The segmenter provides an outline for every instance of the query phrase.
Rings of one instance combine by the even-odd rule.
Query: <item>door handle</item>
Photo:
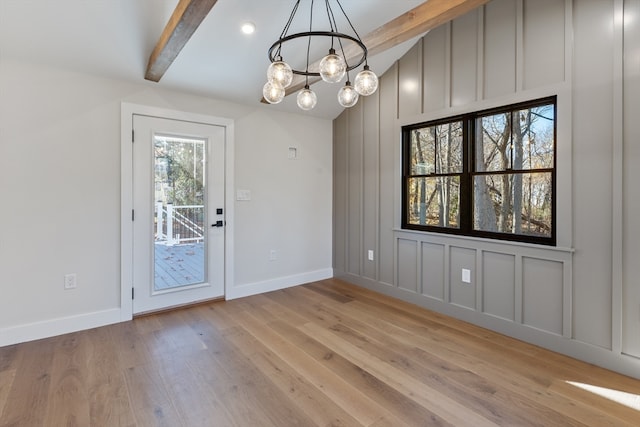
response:
[[[223,227],[224,225],[224,221],[220,220],[216,221],[216,223],[212,224],[211,223],[211,227]]]

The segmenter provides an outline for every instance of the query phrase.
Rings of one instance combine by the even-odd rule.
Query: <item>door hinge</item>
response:
[[[136,142],[135,141],[135,133],[134,129],[132,129],[132,133],[131,137],[132,139],[132,143]]]
[[[132,212],[131,219],[133,222],[135,219],[135,212],[132,208]]]
[[[134,298],[135,288],[132,288],[132,295],[131,293],[132,297],[132,301]]]

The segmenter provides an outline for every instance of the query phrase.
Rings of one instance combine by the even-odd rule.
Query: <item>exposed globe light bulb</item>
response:
[[[267,77],[269,82],[278,84],[284,88],[287,88],[292,83],[293,77],[293,73],[291,67],[285,62],[283,62],[280,57],[279,60],[274,62],[269,65],[267,72]]]
[[[357,103],[359,96],[355,89],[351,86],[351,82],[347,81],[345,86],[340,89],[338,93],[338,100],[341,106],[348,108],[351,107]]]
[[[285,93],[285,89],[280,85],[276,83],[268,82],[263,86],[263,96],[265,100],[271,104],[275,104],[280,103],[284,99]]]
[[[332,83],[339,82],[344,76],[346,72],[346,64],[343,58],[335,54],[335,50],[333,48],[329,50],[329,54],[322,59],[319,65],[319,70],[321,77],[325,82]]]
[[[311,90],[310,90],[308,84],[304,89],[299,92],[297,96],[297,104],[301,109],[305,110],[309,110],[313,109],[316,105],[317,101],[317,97],[315,93]]]
[[[363,70],[356,77],[354,83],[354,88],[360,95],[364,96],[368,96],[372,94],[377,90],[378,86],[378,78],[375,73],[370,70],[368,65],[365,65]]]

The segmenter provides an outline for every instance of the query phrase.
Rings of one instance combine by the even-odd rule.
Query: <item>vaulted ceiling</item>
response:
[[[269,62],[266,51],[281,34],[295,0],[199,0],[209,4],[202,21],[168,65],[158,84],[144,80],[148,61],[179,1],[174,0],[0,0],[0,61],[13,58],[20,60],[153,85],[246,104],[259,104]],[[374,37],[384,24],[422,4],[426,0],[341,0],[344,8],[360,35]],[[380,76],[427,30],[418,27],[417,34],[405,34],[406,41],[389,48],[378,40],[381,48],[375,49],[369,60],[370,67]],[[313,88],[318,94],[318,106],[307,114],[332,119],[342,110],[335,98],[341,84],[318,83]],[[428,0],[434,4],[463,4],[463,9],[449,11],[453,15],[484,2],[480,0]],[[294,96],[288,96],[282,103],[267,107],[285,111],[301,112],[296,105]],[[256,33],[245,36],[239,26],[248,21],[255,23]],[[293,24],[291,31],[304,30],[305,22]],[[409,25],[415,15],[405,15],[404,26]]]

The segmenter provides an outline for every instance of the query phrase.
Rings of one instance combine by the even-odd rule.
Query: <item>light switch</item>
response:
[[[240,190],[240,189],[236,191],[236,200],[239,201],[247,201],[251,200],[251,191],[249,190]]]

